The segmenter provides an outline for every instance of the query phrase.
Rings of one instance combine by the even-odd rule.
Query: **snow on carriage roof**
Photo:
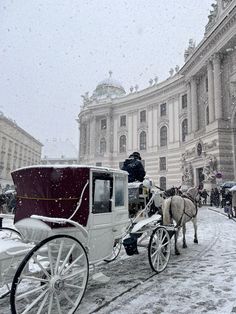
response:
[[[97,166],[91,165],[82,165],[78,164],[66,165],[57,165],[59,164],[51,165],[44,165],[38,164],[40,165],[35,165],[23,167],[17,169],[13,171],[12,172],[12,173],[16,172],[20,170],[27,169],[44,168],[81,168],[87,168],[101,170],[111,172],[115,172],[124,174],[128,176],[128,174],[126,171],[119,169],[112,168],[106,167]]]

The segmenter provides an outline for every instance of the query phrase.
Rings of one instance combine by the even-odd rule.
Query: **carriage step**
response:
[[[110,277],[109,277],[105,275],[101,272],[97,272],[99,273],[95,273],[92,277],[93,280],[100,283],[106,283],[110,281]]]

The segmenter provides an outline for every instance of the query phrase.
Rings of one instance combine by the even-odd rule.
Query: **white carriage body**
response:
[[[88,210],[88,215],[85,227],[78,224],[73,225],[74,213],[64,213],[64,218],[60,212],[59,218],[53,217],[49,211],[47,215],[43,215],[36,209],[32,209],[30,215],[27,213],[26,217],[20,219],[15,222],[16,229],[21,233],[23,241],[28,243],[31,242],[37,243],[50,236],[57,234],[67,234],[73,236],[80,241],[87,249],[90,264],[103,260],[111,254],[113,248],[114,240],[122,237],[126,229],[129,224],[127,176],[127,172],[121,170],[111,169],[101,167],[77,166],[70,166],[73,168],[82,169],[82,171],[88,171],[88,179],[81,177],[81,180],[84,179],[84,187],[87,183],[84,192],[87,188],[87,194],[77,196],[76,204],[80,203],[79,207],[74,208],[74,212]],[[54,166],[43,166],[39,166],[23,168],[18,170],[19,175],[26,170],[35,173],[39,172],[42,173],[45,169],[47,174],[50,168],[50,174],[54,170],[66,171],[68,167]],[[60,227],[52,227],[48,225],[49,220],[55,224],[60,224]],[[32,219],[32,214],[39,216]],[[72,224],[67,225],[70,219]],[[18,202],[22,202],[21,197]],[[67,220],[63,222],[63,218]],[[25,210],[21,208],[19,210]],[[83,232],[85,228],[86,232]]]

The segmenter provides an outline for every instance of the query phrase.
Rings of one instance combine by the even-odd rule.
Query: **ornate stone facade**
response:
[[[175,72],[171,70],[169,78],[161,83],[156,80],[149,80],[149,87],[143,90],[132,88],[129,94],[125,94],[123,87],[109,77],[110,91],[101,95],[94,93],[90,98],[87,93],[78,120],[80,127],[80,163],[99,164],[117,168],[132,151],[139,151],[144,161],[147,174],[153,178],[157,185],[166,183],[166,187],[183,183],[189,185],[194,185],[204,182],[211,182],[215,184],[214,176],[218,173],[222,174],[224,180],[234,180],[236,176],[236,66],[236,0],[227,1],[217,0],[209,17],[209,22],[206,28],[206,35],[197,47],[191,40],[188,48],[185,52],[186,56],[185,64]],[[107,141],[106,150],[100,152],[101,141]],[[98,89],[103,91],[108,87],[100,84]],[[102,123],[106,123],[105,128],[102,129]],[[211,164],[212,160],[214,164],[213,169]],[[94,117],[93,121],[88,117]]]

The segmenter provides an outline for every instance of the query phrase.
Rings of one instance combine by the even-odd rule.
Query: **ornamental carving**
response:
[[[188,186],[193,186],[193,168],[191,162],[187,162],[186,157],[186,153],[184,154],[182,154],[181,161],[182,179],[182,184]]]
[[[209,183],[215,183],[217,170],[217,160],[215,156],[213,155],[209,155],[205,157],[204,164],[203,172],[204,176],[204,181]]]

